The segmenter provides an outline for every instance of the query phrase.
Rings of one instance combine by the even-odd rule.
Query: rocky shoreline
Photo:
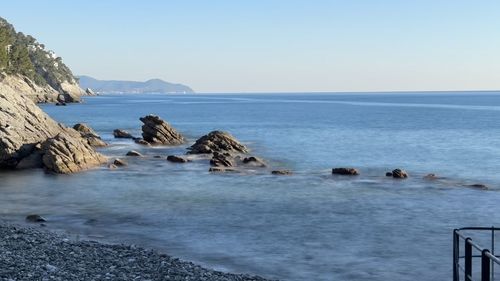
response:
[[[201,267],[190,262],[180,260],[154,250],[145,249],[131,245],[121,245],[105,244],[93,241],[77,241],[58,234],[52,233],[47,230],[8,224],[0,221],[0,277],[0,281],[27,280],[223,280],[246,281],[260,281],[267,280],[261,277],[239,274],[226,273]]]

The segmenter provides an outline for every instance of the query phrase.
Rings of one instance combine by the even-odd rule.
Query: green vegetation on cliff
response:
[[[60,84],[66,82],[75,83],[76,81],[70,69],[63,63],[61,58],[56,56],[54,52],[45,50],[45,46],[37,42],[37,40],[30,35],[26,35],[21,32],[16,32],[13,26],[4,19],[0,17],[0,72],[5,72],[8,74],[18,74],[26,76],[40,86],[49,85],[55,89],[60,91]]]

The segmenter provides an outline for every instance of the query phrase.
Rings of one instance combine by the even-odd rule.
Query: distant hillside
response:
[[[89,88],[99,93],[192,93],[194,92],[190,87],[180,84],[174,84],[158,79],[152,79],[144,82],[132,81],[106,80],[98,80],[88,76],[78,76],[80,86],[83,88]]]
[[[46,50],[45,45],[38,42],[34,37],[15,30],[14,26],[1,17],[0,18],[0,76],[10,77],[11,78],[18,77],[22,80],[24,79],[27,85],[32,88],[32,93],[27,93],[31,98],[37,102],[51,102],[55,101],[58,95],[62,95],[67,102],[79,100],[82,93],[70,69],[63,63],[62,58],[57,56],[52,50]]]

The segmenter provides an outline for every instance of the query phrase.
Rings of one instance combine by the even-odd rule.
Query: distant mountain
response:
[[[194,91],[186,85],[170,83],[159,79],[152,79],[144,82],[132,81],[108,80],[100,80],[87,76],[78,76],[80,87],[85,88],[83,89],[89,88],[98,93],[127,93],[125,94],[134,93],[193,93]]]

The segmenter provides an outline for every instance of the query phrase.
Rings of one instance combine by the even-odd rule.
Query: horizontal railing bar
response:
[[[456,231],[467,230],[500,230],[500,227],[462,227],[464,228],[460,228],[456,229]]]
[[[497,264],[500,265],[500,259],[489,252],[489,251],[484,254],[491,260]]]

